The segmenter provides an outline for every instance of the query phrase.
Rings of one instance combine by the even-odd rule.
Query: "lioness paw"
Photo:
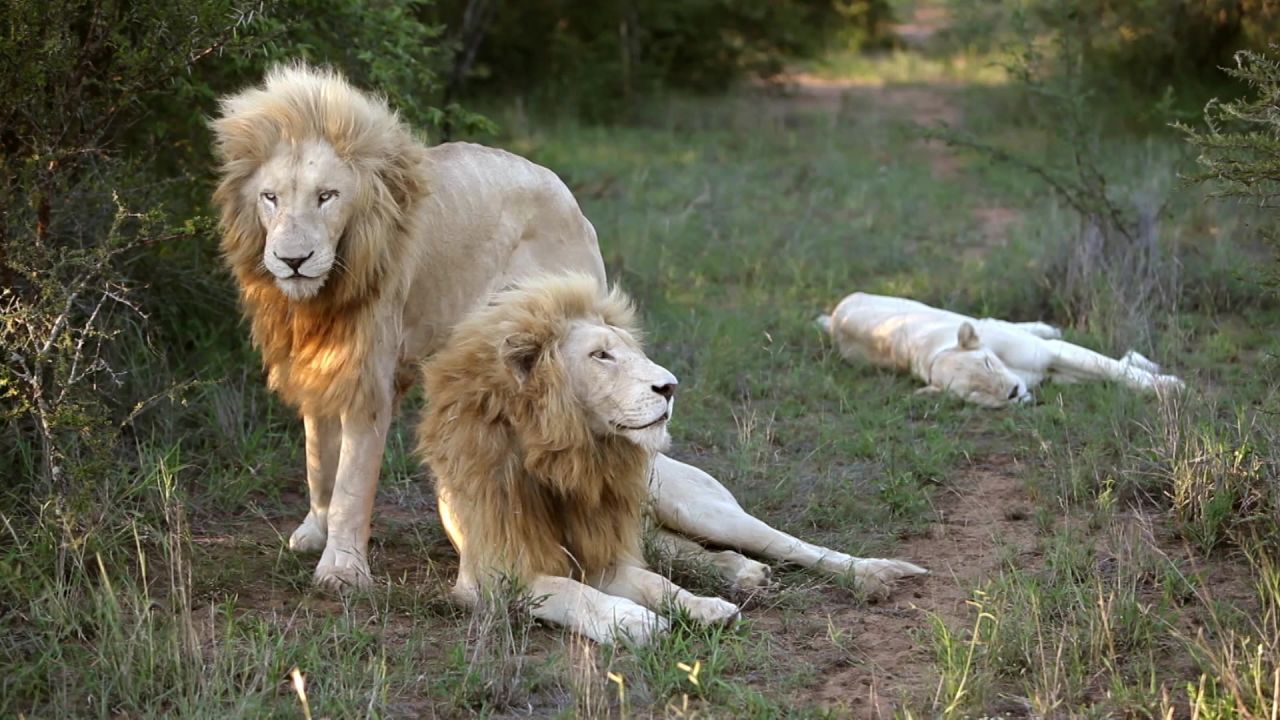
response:
[[[360,553],[348,550],[338,550],[332,547],[326,547],[314,574],[314,581],[317,585],[326,589],[338,591],[367,588],[373,583],[367,561]]]
[[[1122,363],[1129,365],[1150,373],[1158,373],[1162,370],[1160,366],[1134,350],[1128,350],[1121,359]]]
[[[318,519],[314,513],[308,513],[303,522],[295,529],[289,540],[289,548],[296,552],[310,553],[323,551],[327,543],[327,529],[324,522]]]
[[[859,559],[854,562],[853,569],[854,579],[857,586],[871,600],[882,600],[887,598],[895,582],[902,578],[928,574],[927,570],[905,561],[886,559]]]
[[[772,570],[769,565],[747,558],[739,556],[732,571],[727,573],[728,579],[733,589],[741,591],[746,591],[767,587],[771,580]]]
[[[680,604],[689,614],[690,618],[697,622],[708,625],[729,625],[740,617],[740,610],[737,605],[719,598],[709,597],[691,596],[682,600]]]

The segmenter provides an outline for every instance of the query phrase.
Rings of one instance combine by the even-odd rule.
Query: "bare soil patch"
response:
[[[766,630],[789,638],[790,650],[816,667],[818,682],[795,693],[796,703],[824,705],[842,716],[857,718],[887,718],[904,706],[918,707],[933,699],[938,680],[930,641],[931,615],[955,629],[971,625],[973,615],[967,604],[976,590],[1010,558],[1020,566],[1035,567],[1040,560],[1029,511],[1032,505],[1021,480],[1018,465],[1012,458],[998,457],[976,464],[956,480],[940,499],[937,509],[939,520],[921,536],[904,541],[893,554],[927,566],[932,575],[901,586],[886,604],[863,606],[835,596],[811,613],[805,628],[789,627],[778,615],[767,613],[753,619]]]

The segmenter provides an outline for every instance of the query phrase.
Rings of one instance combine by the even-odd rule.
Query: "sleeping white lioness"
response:
[[[590,275],[545,276],[502,294],[457,326],[452,339],[423,369],[429,403],[419,429],[419,450],[434,471],[447,534],[461,556],[454,595],[471,605],[500,580],[513,579],[534,598],[535,617],[570,627],[599,642],[613,642],[620,633],[640,642],[667,629],[667,620],[656,613],[670,604],[686,610],[694,621],[723,624],[737,617],[738,607],[718,598],[695,596],[645,568],[641,547],[642,516],[655,454],[667,448],[677,380],[669,371],[649,360],[640,346],[629,301],[616,290],[605,295]]]
[[[461,142],[428,148],[381,98],[358,90],[336,73],[300,65],[273,68],[262,84],[221,99],[219,116],[211,123],[221,173],[214,200],[220,211],[222,253],[235,278],[254,344],[261,351],[270,387],[303,415],[310,511],[288,540],[292,550],[320,553],[314,579],[325,586],[365,586],[371,582],[367,551],[374,502],[386,436],[402,395],[416,381],[418,363],[440,350],[455,325],[496,291],[529,276],[547,272],[581,272],[605,287],[605,272],[595,232],[566,185],[550,170],[506,152]],[[722,484],[697,469],[659,455],[648,494],[664,526],[731,548],[849,576],[871,594],[883,594],[895,579],[918,573],[919,567],[890,560],[861,559],[801,542],[745,514]],[[740,584],[763,582],[762,567],[733,554],[716,556],[726,574]]]
[[[908,299],[855,292],[842,300],[831,314],[818,316],[817,323],[833,337],[844,359],[911,373],[927,384],[919,392],[948,392],[969,402],[992,408],[1032,402],[1031,389],[1047,379],[1066,383],[1095,380],[1113,380],[1135,389],[1149,391],[1182,389],[1183,383],[1176,376],[1161,374],[1159,366],[1131,349],[1119,361],[1062,340],[1060,330],[1040,322],[1010,322],[994,319],[975,319]]]

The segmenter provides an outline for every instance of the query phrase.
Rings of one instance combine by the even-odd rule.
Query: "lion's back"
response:
[[[503,150],[459,141],[434,147],[428,151],[428,158],[433,226],[452,229],[457,236],[471,238],[471,245],[491,243],[491,251],[510,258],[519,276],[538,272],[587,272],[604,285],[605,275],[596,233],[569,188],[554,172],[523,157]]]

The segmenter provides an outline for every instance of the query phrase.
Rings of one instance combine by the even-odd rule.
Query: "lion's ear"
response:
[[[961,350],[977,350],[980,346],[980,341],[975,329],[972,324],[968,322],[964,322],[960,327],[958,331],[957,337]]]
[[[542,349],[535,336],[527,333],[516,333],[506,337],[503,341],[499,351],[501,358],[512,374],[522,383],[526,380],[532,372]]]

